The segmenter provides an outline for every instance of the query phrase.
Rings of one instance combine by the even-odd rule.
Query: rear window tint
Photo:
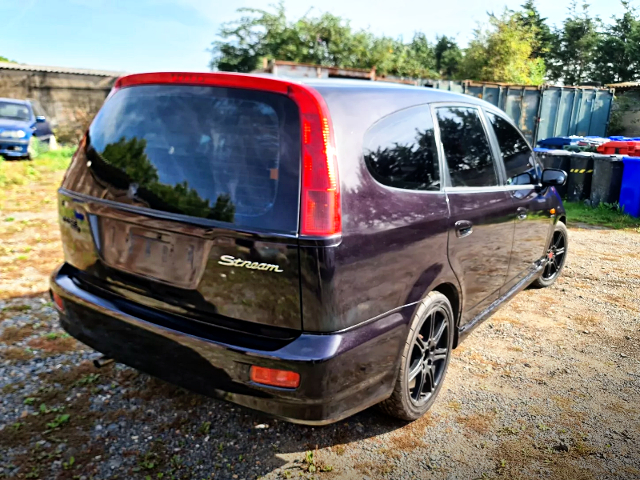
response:
[[[90,128],[87,152],[94,174],[118,188],[127,190],[127,195],[154,209],[263,229],[291,232],[298,231],[300,133],[298,109],[294,102],[285,96],[266,92],[209,87],[155,85],[126,88],[117,92],[106,102]]]
[[[408,108],[392,114],[386,117],[377,123],[366,133],[364,141],[364,155],[365,161],[373,177],[382,184],[398,188],[417,190],[440,190],[440,176],[433,122],[429,105]]]

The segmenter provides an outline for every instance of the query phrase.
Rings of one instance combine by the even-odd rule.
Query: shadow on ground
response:
[[[91,362],[98,354],[65,334],[60,328],[53,307],[43,294],[13,298],[6,302],[1,317],[2,367],[0,367],[3,397],[0,421],[0,473],[19,478],[185,478],[253,478],[264,475],[292,461],[288,454],[299,457],[295,465],[282,472],[284,476],[312,473],[329,475],[334,466],[323,462],[318,450],[329,448],[340,456],[348,444],[393,431],[406,425],[381,414],[374,408],[332,425],[316,428],[291,424],[239,406],[193,393],[119,364],[97,369]]]

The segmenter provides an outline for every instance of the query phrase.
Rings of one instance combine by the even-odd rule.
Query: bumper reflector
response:
[[[60,312],[64,312],[65,311],[64,304],[62,299],[59,295],[54,292],[52,292],[51,296],[57,308]]]
[[[285,388],[297,388],[300,383],[300,375],[295,372],[259,367],[255,365],[251,367],[250,373],[250,377],[253,382],[260,384]]]

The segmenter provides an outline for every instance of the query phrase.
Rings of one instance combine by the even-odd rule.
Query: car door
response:
[[[434,105],[434,114],[437,120],[439,145],[445,166],[445,190],[450,207],[449,228],[449,260],[461,286],[463,297],[463,311],[461,325],[472,320],[498,298],[507,276],[514,232],[513,202],[510,194],[503,184],[502,171],[490,143],[483,114],[478,106],[460,104]]]
[[[504,290],[510,288],[532,272],[546,251],[552,226],[552,221],[549,210],[552,206],[552,200],[548,190],[543,192],[538,187],[541,170],[530,147],[518,129],[501,113],[486,110],[487,119],[500,151],[506,174],[506,185],[511,198],[513,213],[516,219],[515,234],[507,280]]]

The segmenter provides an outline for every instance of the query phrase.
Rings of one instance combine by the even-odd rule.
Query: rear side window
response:
[[[451,186],[456,187],[485,187],[498,185],[498,179],[491,148],[479,115],[478,109],[470,107],[442,107],[436,109],[442,145],[450,176]]]
[[[154,209],[262,229],[290,232],[297,232],[299,203],[300,127],[298,109],[294,102],[285,96],[274,93],[222,88],[176,85],[151,85],[126,88],[116,92],[105,104],[90,128],[87,150],[92,172],[99,180],[124,193],[115,194]]]
[[[497,138],[505,165],[507,176],[507,184],[512,185],[530,185],[535,183],[536,177],[536,165],[532,151],[518,130],[507,121],[499,116],[492,113],[487,113],[489,119]]]
[[[364,156],[366,164],[371,174],[378,182],[392,187],[415,190],[440,190],[440,174],[434,132],[434,128],[430,108],[426,105],[405,109],[385,117],[369,129],[365,136],[364,143]]]

